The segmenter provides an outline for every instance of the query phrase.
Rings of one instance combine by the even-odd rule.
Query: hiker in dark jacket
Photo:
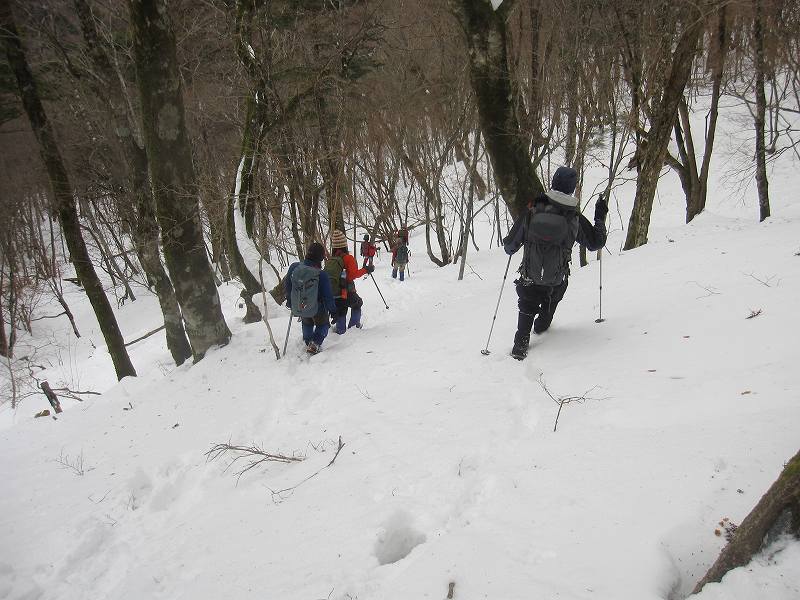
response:
[[[399,271],[399,278],[401,282],[404,281],[405,270],[409,261],[410,253],[408,247],[408,230],[401,230],[397,235],[395,244],[392,250],[392,277],[397,278]]]
[[[523,260],[519,270],[520,277],[515,281],[519,307],[518,324],[511,355],[521,361],[527,354],[531,329],[538,335],[549,328],[558,304],[562,299],[568,286],[569,266],[573,246],[576,242],[590,250],[598,250],[605,245],[607,236],[605,221],[608,210],[607,198],[600,194],[595,205],[594,226],[580,213],[579,200],[573,195],[577,181],[577,171],[568,167],[559,167],[554,174],[551,189],[535,198],[517,219],[503,242],[505,251],[510,256],[524,246]]]
[[[292,294],[292,275],[300,264],[319,270],[319,278],[317,299],[319,308],[317,314],[313,317],[302,318],[302,335],[308,352],[313,355],[320,350],[323,342],[327,335],[330,327],[329,320],[329,314],[335,313],[337,308],[332,292],[332,288],[328,274],[322,270],[322,262],[325,257],[325,247],[319,243],[312,243],[309,248],[304,261],[294,263],[289,267],[285,280],[287,304],[291,310]]]
[[[338,334],[343,334],[351,327],[362,328],[361,318],[363,301],[356,291],[355,286],[355,280],[374,271],[374,266],[368,265],[359,270],[357,260],[349,253],[347,238],[341,230],[334,230],[331,235],[332,249],[331,256],[326,260],[325,269],[330,279],[337,308],[334,320],[336,327],[334,331]],[[350,319],[347,323],[348,307],[351,311]]]

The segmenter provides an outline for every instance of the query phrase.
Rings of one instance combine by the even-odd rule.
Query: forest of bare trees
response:
[[[398,0],[134,0],[0,1],[2,56],[0,63],[0,318],[0,354],[11,362],[19,334],[35,327],[34,308],[44,293],[56,297],[64,309],[58,317],[73,320],[62,288],[81,285],[95,311],[119,378],[135,374],[110,304],[136,301],[136,283],[157,295],[173,361],[199,360],[210,347],[230,340],[216,286],[232,279],[240,285],[248,323],[262,319],[253,297],[263,289],[255,266],[261,258],[275,280],[312,240],[326,241],[331,228],[370,234],[383,245],[399,227],[423,231],[428,259],[440,267],[458,261],[476,241],[469,233],[474,214],[482,211],[493,220],[492,244],[498,244],[509,222],[546,183],[555,165],[570,164],[582,175],[591,162],[604,166],[607,193],[621,176],[637,181],[633,208],[625,227],[625,250],[647,244],[650,217],[659,179],[669,169],[678,174],[685,196],[687,223],[704,210],[720,106],[736,102],[751,114],[751,160],[738,169],[739,178],[755,180],[759,197],[753,218],[769,217],[769,162],[787,152],[798,156],[794,118],[800,108],[800,11],[796,2],[775,0],[616,1],[594,0],[506,0],[495,7],[486,0]],[[702,110],[704,129],[689,118]]]

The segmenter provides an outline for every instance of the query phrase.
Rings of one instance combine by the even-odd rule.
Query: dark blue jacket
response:
[[[327,273],[321,270],[319,275],[318,298],[319,304],[331,313],[337,312],[336,306],[329,277]],[[296,262],[289,267],[285,280],[286,296],[286,304],[291,309],[291,294],[292,288],[291,279],[293,271],[300,263]],[[314,268],[321,269],[321,264],[308,259],[304,259],[303,264]]]

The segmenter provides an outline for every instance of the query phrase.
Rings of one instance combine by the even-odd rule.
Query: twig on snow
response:
[[[762,309],[759,309],[755,310],[751,309],[750,314],[750,315],[746,317],[747,320],[752,319],[762,314]]]
[[[719,295],[719,291],[712,287],[708,287],[703,285],[696,281],[690,282],[693,283],[699,287],[707,292],[707,294],[702,296],[697,297],[696,299],[701,299],[713,296],[714,295]]]
[[[555,419],[553,432],[556,432],[558,420],[562,409],[565,404],[573,403],[573,402],[582,404],[587,400],[603,400],[607,398],[596,398],[587,396],[599,386],[594,386],[587,390],[579,396],[554,396],[547,387],[543,377],[540,376],[537,381],[545,393],[559,406],[557,414]]]
[[[757,277],[752,273],[745,273],[746,276],[750,277],[756,281],[767,287],[772,287],[773,281],[776,279],[777,275],[774,275],[767,277],[764,279]],[[780,278],[773,284],[777,287],[780,282]]]
[[[305,478],[298,483],[292,486],[279,490],[271,490],[273,502],[279,503],[291,496],[295,489],[315,477],[324,470],[332,466],[342,449],[345,445],[342,440],[341,436],[338,437],[338,446],[335,454],[329,463],[315,472]]]
[[[85,473],[83,451],[78,455],[73,458],[66,454],[65,455],[62,449],[58,458],[53,460],[63,468],[72,472],[78,476],[83,476]]]

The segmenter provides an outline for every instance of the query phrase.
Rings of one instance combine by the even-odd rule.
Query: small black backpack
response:
[[[521,274],[533,284],[550,287],[560,285],[568,274],[572,248],[577,238],[578,228],[578,214],[577,207],[560,202],[550,196],[545,196],[545,201],[538,200],[533,208],[529,210],[526,232],[524,256]]]

